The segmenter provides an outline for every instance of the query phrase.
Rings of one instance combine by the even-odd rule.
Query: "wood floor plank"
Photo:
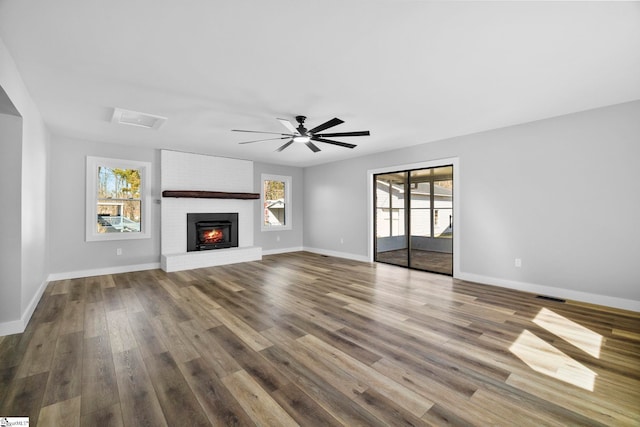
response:
[[[119,292],[121,300],[125,309],[129,313],[136,313],[144,311],[144,309],[141,304],[133,288],[127,288],[125,289],[120,289]]]
[[[97,303],[103,301],[102,289],[101,287],[100,278],[105,276],[99,276],[97,277],[90,277],[83,280],[85,291],[84,299],[87,304],[92,303]]]
[[[41,409],[38,420],[41,425],[48,426],[63,426],[76,427],[80,425],[80,415],[81,397],[78,396],[73,398],[46,406]]]
[[[72,300],[70,298],[65,307],[62,317],[59,332],[59,334],[66,334],[83,331],[85,315],[85,305],[84,301]]]
[[[106,314],[110,340],[111,344],[112,353],[119,353],[137,347],[137,341],[136,341],[130,326],[126,310],[122,309],[121,310],[109,311]]]
[[[71,282],[71,280],[59,280],[61,281],[52,282],[51,285],[52,286],[51,295],[68,294]]]
[[[51,323],[59,321],[69,298],[68,292],[64,294],[51,295],[39,304],[33,316],[34,321],[39,325],[43,323]]]
[[[120,294],[118,290],[115,286],[115,284],[112,286],[102,287],[102,295],[104,303],[105,308],[107,311],[120,310],[124,309],[124,305],[121,299]]]
[[[157,281],[157,282],[172,298],[177,300],[181,298],[181,294],[180,293],[181,287],[177,286],[175,282],[168,279],[161,279]]]
[[[158,338],[145,313],[141,312],[130,312],[127,315],[132,332],[143,357],[144,358],[163,353],[168,351],[168,349],[163,341]]]
[[[255,351],[259,351],[272,345],[272,343],[261,335],[240,319],[223,308],[210,311],[216,319],[217,319],[236,334],[239,338]]]
[[[146,357],[144,361],[168,425],[208,426],[209,422],[207,417],[204,412],[174,360],[168,352]]]
[[[252,420],[215,373],[215,367],[211,365],[211,362],[204,358],[198,358],[179,365],[179,367],[190,386],[212,425],[239,426],[249,425],[254,424]]]
[[[190,342],[186,335],[182,332],[177,324],[168,316],[158,316],[150,319],[149,321],[160,340],[161,340],[177,362],[184,362],[195,359],[201,356]]]
[[[108,335],[100,335],[98,336],[84,339],[83,350],[82,377],[81,375],[82,391],[81,412],[83,415],[92,413],[112,406],[119,401],[117,381],[110,343]]]
[[[48,378],[48,373],[44,372],[37,374],[20,378],[14,378],[2,401],[0,401],[0,413],[4,417],[29,417],[30,423],[37,424],[39,415],[42,405],[43,396]]]
[[[86,301],[86,283],[85,279],[81,278],[77,279],[73,279],[70,286],[69,293],[69,301]]]
[[[272,346],[260,352],[282,371],[292,383],[297,385],[325,411],[345,426],[381,426],[386,424],[359,405],[350,398],[340,392],[333,384],[328,382],[309,367],[278,346]]]
[[[287,382],[281,378],[281,374],[259,353],[250,348],[225,326],[220,326],[209,330],[229,355],[235,359],[241,367],[257,381],[261,387],[270,393],[285,386]]]
[[[297,422],[265,391],[259,385],[246,371],[241,370],[223,378],[222,381],[239,403],[252,419],[256,425],[269,426],[298,426]]]
[[[81,415],[80,420],[80,427],[123,427],[124,425],[120,404],[116,404],[87,414]]]
[[[192,296],[200,306],[207,310],[217,309],[223,307],[216,302],[214,298],[203,292],[199,287],[193,286],[189,286],[181,289],[181,294],[183,295],[187,294]]]
[[[64,401],[80,396],[81,392],[81,378],[83,346],[83,331],[72,333],[59,335],[48,380],[43,402],[43,406],[49,405]]]
[[[381,420],[389,425],[396,426],[418,426],[427,425],[423,420],[405,409],[400,402],[378,393],[375,389],[371,388],[355,398],[355,401],[362,406],[369,412]]]
[[[36,329],[22,360],[15,377],[21,378],[40,373],[49,371],[52,361],[52,356],[55,351],[56,341],[59,329],[59,322],[47,322],[39,324]]]
[[[0,369],[0,402],[4,402],[4,400],[10,388],[11,382],[15,376],[17,368],[15,367],[10,367],[8,368]]]
[[[301,426],[332,426],[340,424],[338,420],[326,411],[310,397],[302,391],[299,387],[292,383],[288,383],[271,394],[275,401]]]
[[[120,404],[125,425],[160,426],[168,425],[141,356],[138,350],[135,348],[117,353],[113,355],[117,381]]]
[[[108,335],[109,331],[108,330],[105,308],[103,302],[93,302],[85,304],[85,312],[83,329],[84,329],[84,338],[91,338],[103,335]]]
[[[577,396],[575,392],[568,392],[564,395],[559,395],[553,387],[546,387],[528,379],[526,379],[514,373],[507,381],[508,384],[542,399],[541,402],[549,401],[550,396],[555,396],[553,399],[554,404],[559,406],[567,411],[571,411],[573,418],[577,418],[583,423],[587,423],[605,425],[633,425],[640,422],[640,416],[637,410],[637,404],[632,408],[625,409],[617,407],[613,409],[609,407],[611,405],[603,405],[593,401],[593,397],[588,394],[581,393]]]
[[[182,298],[174,300],[176,304],[189,314],[190,320],[194,320],[198,322],[206,329],[212,328],[223,324],[210,313],[210,309],[206,308],[201,304],[199,299],[190,292],[184,290],[192,287],[185,287],[180,289],[181,297]]]
[[[307,333],[319,338],[364,363],[370,366],[381,358],[380,354],[369,350],[340,334],[341,330],[335,331],[327,330],[297,315],[288,315],[282,317],[288,322],[290,326],[295,326],[303,329]],[[301,333],[298,337],[305,335],[305,333]]]
[[[396,399],[402,407],[417,417],[420,417],[428,411],[434,402],[418,394],[394,380],[389,378],[372,368],[366,365],[354,358],[319,339],[312,335],[307,335],[296,340],[308,349],[317,353],[327,360],[332,360],[336,366],[355,375],[359,380],[375,390],[387,398],[392,400]]]
[[[27,329],[23,334],[15,334],[7,336],[4,336],[2,342],[0,342],[0,369],[5,369],[18,366],[22,360],[31,341],[35,332],[34,323],[31,323],[32,327]]]
[[[199,322],[195,321],[181,322],[179,326],[183,334],[192,346],[196,349],[198,356],[206,359],[210,362],[214,370],[215,374],[222,378],[241,369],[240,364],[226,351],[209,330],[203,329]]]

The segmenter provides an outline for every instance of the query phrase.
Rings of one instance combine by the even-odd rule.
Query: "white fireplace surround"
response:
[[[258,260],[262,258],[261,248],[253,246],[254,236],[254,204],[259,200],[181,198],[165,198],[161,201],[161,265],[163,270],[168,272]],[[161,191],[169,190],[190,191],[253,192],[253,162],[249,161],[165,150],[161,150]],[[238,212],[238,247],[205,251],[187,252],[187,213],[227,213]]]

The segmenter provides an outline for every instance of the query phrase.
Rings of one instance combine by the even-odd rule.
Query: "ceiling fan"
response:
[[[338,125],[345,122],[337,117],[330,120],[309,130],[303,126],[307,116],[296,116],[296,120],[299,124],[297,128],[289,121],[285,119],[277,119],[290,133],[269,132],[233,129],[232,131],[254,133],[281,135],[279,137],[241,142],[239,144],[246,144],[274,140],[281,140],[290,139],[275,151],[280,152],[295,142],[305,143],[314,153],[321,150],[311,141],[321,142],[353,149],[357,145],[332,140],[327,138],[337,137],[370,136],[370,131],[339,132],[337,133],[320,133],[327,129]]]

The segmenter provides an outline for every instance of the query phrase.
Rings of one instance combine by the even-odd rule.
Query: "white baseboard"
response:
[[[304,247],[303,250],[306,251],[322,255],[332,256],[342,258],[348,259],[356,261],[366,262],[370,262],[367,256],[358,255],[354,254],[341,252],[322,249],[308,247]]]
[[[275,249],[263,250],[262,253],[264,255],[272,255],[285,253],[296,252],[304,251],[305,249],[302,247],[293,247],[289,248],[279,248]]]
[[[560,288],[510,280],[491,277],[469,273],[461,273],[455,278],[471,282],[498,286],[506,288],[528,292],[541,295],[583,302],[632,311],[640,312],[640,301],[633,300],[583,292],[564,288]]]
[[[154,263],[141,264],[122,266],[102,268],[96,269],[75,271],[59,273],[51,273],[48,277],[48,281],[54,281],[96,276],[140,271],[156,269],[160,268],[160,262]]]
[[[18,320],[0,323],[0,336],[10,335],[24,332],[35,310],[48,284],[48,281],[43,281],[35,294],[22,314],[20,319]]]
[[[26,328],[26,323],[21,319],[19,320],[9,321],[0,323],[0,336],[4,336],[16,334],[24,332]]]

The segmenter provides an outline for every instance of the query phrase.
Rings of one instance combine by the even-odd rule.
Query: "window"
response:
[[[150,238],[150,174],[151,164],[147,162],[91,157],[87,157],[87,182],[86,241],[118,240]]]
[[[291,184],[292,178],[288,176],[269,175],[263,174],[261,178],[262,180],[262,193],[263,211],[261,223],[261,228],[263,231],[276,230],[288,230],[292,229],[291,207]]]

